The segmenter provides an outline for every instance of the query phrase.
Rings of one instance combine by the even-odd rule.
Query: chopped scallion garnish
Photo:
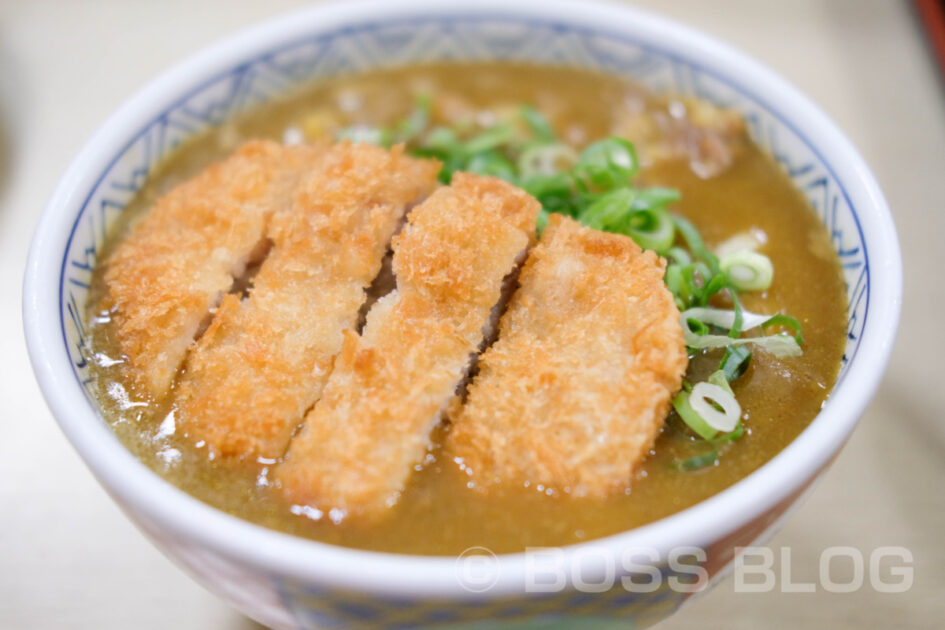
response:
[[[766,328],[770,326],[781,326],[789,329],[793,332],[793,336],[798,345],[803,345],[803,338],[801,332],[801,326],[797,319],[787,315],[781,314],[776,314],[760,324],[762,328]]]
[[[717,435],[718,429],[713,427],[698,413],[691,407],[691,392],[682,389],[674,398],[672,402],[674,408],[679,416],[685,424],[704,440],[709,440]]]
[[[489,175],[501,178],[509,181],[513,181],[515,177],[515,167],[501,152],[494,150],[482,151],[471,156],[462,170],[483,175]]]
[[[691,409],[701,417],[705,423],[717,432],[728,432],[735,429],[741,414],[741,408],[727,384],[725,388],[710,382],[701,382],[694,385],[688,401]]]
[[[740,422],[741,408],[723,370],[718,370],[709,376],[706,382],[697,383],[690,389],[680,391],[673,401],[673,407],[685,424],[704,440],[720,443],[737,440],[742,434],[744,430]]]
[[[525,180],[533,176],[550,176],[563,175],[562,171],[568,170],[576,163],[578,156],[574,149],[567,145],[556,142],[551,143],[534,145],[523,149],[516,163],[521,178]],[[567,178],[567,192],[570,193],[571,187],[571,179]]]
[[[720,268],[734,287],[741,291],[763,291],[769,288],[773,279],[773,266],[768,256],[752,251],[743,249],[727,254],[720,259]]]
[[[763,348],[778,358],[799,356],[802,352],[796,337],[780,334],[749,337],[734,337],[708,333],[700,328],[694,329],[692,322],[696,321],[727,329],[735,325],[736,312],[709,308],[691,308],[681,313],[681,320],[685,341],[690,348],[697,349],[722,348],[749,343]],[[746,322],[744,328],[752,328],[766,322],[771,321],[771,317],[746,312],[743,316]]]
[[[685,218],[678,216],[674,216],[676,227],[682,235],[692,256],[703,261],[710,269],[714,275],[719,273],[720,270],[717,257],[710,251],[706,247],[697,229]]]
[[[745,345],[729,345],[726,349],[719,367],[729,382],[733,381],[740,377],[747,369],[751,359],[751,353]]]
[[[607,191],[620,187],[628,187],[630,178],[637,173],[639,165],[633,145],[627,140],[615,136],[589,144],[581,153],[579,159],[573,170],[574,177],[582,191],[591,193]]]
[[[721,369],[709,375],[707,382],[721,388],[730,395],[734,397],[734,393],[723,371]]]
[[[670,249],[675,239],[675,229],[672,219],[667,211],[661,208],[635,210],[629,215],[627,232],[642,248],[653,250],[661,254]]]
[[[467,154],[472,155],[486,151],[497,149],[510,143],[514,137],[514,130],[511,125],[501,124],[486,129],[464,143],[464,150]]]

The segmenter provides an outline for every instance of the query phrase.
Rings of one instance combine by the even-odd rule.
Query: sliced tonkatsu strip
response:
[[[479,373],[470,386],[466,404],[451,421],[445,448],[480,490],[499,482],[520,487],[525,483],[578,496],[602,496],[628,488],[634,469],[652,447],[688,363],[677,309],[663,281],[664,263],[651,252],[644,252],[628,237],[591,230],[568,218],[553,214],[539,244],[532,250],[519,278],[520,285],[501,321],[498,340],[479,359]]]
[[[204,440],[213,451],[224,456],[280,457],[307,410],[315,403],[330,372],[334,356],[341,350],[344,330],[354,330],[367,288],[378,273],[391,239],[409,205],[428,195],[435,188],[439,163],[407,157],[400,146],[389,151],[369,145],[342,143],[327,149],[320,165],[300,180],[290,211],[273,216],[268,235],[273,247],[255,277],[249,297],[241,301],[237,295],[226,295],[212,323],[188,358],[178,389],[177,403],[180,427],[194,440]]]
[[[300,173],[317,162],[322,151],[314,147],[284,147],[274,142],[256,141],[245,144],[232,157],[207,169],[169,192],[141,219],[106,261],[107,299],[114,308],[117,337],[132,381],[156,399],[164,396],[200,328],[210,312],[263,248],[267,224],[273,213],[287,207]]]
[[[326,511],[333,509],[370,518],[378,517],[396,500],[414,466],[420,462],[428,446],[430,434],[486,336],[510,274],[514,273],[534,238],[538,202],[524,192],[494,178],[457,173],[449,187],[440,189],[408,215],[408,224],[394,242],[393,266],[398,288],[380,300],[370,311],[361,337],[349,332],[322,397],[307,417],[302,431],[292,440],[286,459],[275,472],[290,500]]]

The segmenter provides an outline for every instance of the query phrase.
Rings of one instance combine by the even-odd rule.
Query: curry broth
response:
[[[434,447],[386,521],[368,526],[352,522],[315,521],[295,512],[269,480],[270,462],[231,462],[209,459],[208,453],[174,432],[168,403],[148,400],[122,379],[118,348],[100,298],[104,293],[102,266],[96,270],[90,300],[93,382],[107,422],[127,448],[162,477],[201,500],[249,521],[298,535],[350,547],[416,554],[455,554],[470,546],[483,545],[497,552],[517,552],[528,546],[562,545],[612,534],[656,520],[699,502],[743,478],[781,450],[805,428],[820,409],[837,376],[844,345],[846,295],[839,264],[825,230],[805,200],[771,158],[751,145],[739,151],[729,169],[706,180],[695,175],[685,159],[661,163],[643,172],[647,182],[680,189],[683,200],[673,208],[696,224],[710,247],[751,228],[763,229],[769,240],[762,250],[774,263],[775,280],[768,292],[743,295],[745,306],[754,312],[787,312],[803,323],[804,356],[779,360],[763,351],[755,351],[749,371],[732,385],[746,415],[744,437],[724,449],[716,465],[693,471],[676,470],[672,462],[706,450],[670,421],[627,493],[601,501],[544,494],[533,488],[510,488],[484,496],[467,488],[465,476]],[[434,94],[434,116],[449,123],[468,114],[482,119],[528,102],[550,117],[562,138],[578,145],[612,134],[625,108],[662,108],[668,103],[623,80],[579,70],[492,64],[471,65],[417,67],[339,79],[314,85],[197,137],[173,153],[152,176],[118,221],[105,251],[161,194],[252,137],[282,138],[286,128],[297,128],[310,138],[353,124],[387,124],[407,114],[418,91]],[[719,355],[694,357],[689,377],[703,376],[717,365]],[[439,442],[447,428],[438,430],[434,442]]]

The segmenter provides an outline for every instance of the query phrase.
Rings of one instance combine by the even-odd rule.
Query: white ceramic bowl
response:
[[[673,612],[689,595],[668,587],[666,578],[654,592],[630,592],[618,581],[594,595],[574,580],[607,585],[609,563],[621,575],[619,558],[629,549],[652,549],[663,579],[675,572],[666,564],[671,550],[690,545],[705,550],[705,574],[715,578],[731,563],[735,549],[768,536],[841,448],[878,384],[892,346],[901,303],[901,262],[894,226],[882,194],[862,159],[839,131],[814,105],[779,77],[742,54],[685,27],[646,13],[617,6],[547,0],[538,3],[484,2],[411,2],[368,2],[319,7],[286,16],[237,35],[197,55],[148,85],[106,122],[75,159],[55,189],[36,231],[25,276],[24,321],[33,367],[54,416],[100,482],[152,541],[208,588],[253,617],[276,628],[336,627],[340,624],[395,627],[420,624],[456,626],[491,619],[504,625],[535,621],[645,626]],[[671,89],[741,110],[757,142],[774,154],[823,219],[843,262],[849,290],[849,333],[842,372],[822,412],[792,444],[752,475],[700,504],[650,525],[583,545],[570,546],[543,558],[545,575],[565,576],[564,586],[553,593],[535,593],[534,571],[525,554],[505,555],[470,566],[451,558],[416,557],[359,551],[309,541],[264,529],[213,509],[168,484],[129,454],[105,425],[86,389],[85,338],[81,319],[89,275],[108,226],[163,155],[190,134],[303,82],[339,73],[441,59],[512,59],[573,65],[628,75],[657,90]]]

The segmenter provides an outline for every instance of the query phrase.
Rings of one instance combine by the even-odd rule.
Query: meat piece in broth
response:
[[[614,132],[634,143],[644,164],[653,165],[684,159],[688,161],[690,169],[699,177],[708,179],[721,174],[733,165],[736,158],[750,146],[750,140],[743,117],[736,110],[719,108],[707,102],[694,99],[672,99],[665,102],[661,101],[651,102],[646,108],[640,100],[637,106],[618,113]]]
[[[284,462],[277,467],[275,475],[292,501],[326,511],[333,509],[367,518],[378,518],[398,497],[415,465],[421,462],[430,442],[430,433],[469,368],[472,358],[490,333],[497,305],[534,238],[539,203],[522,191],[498,179],[458,173],[449,188],[441,188],[408,215],[408,224],[394,242],[393,266],[398,288],[372,307],[361,336],[349,331],[322,398],[308,415],[302,431],[293,439]]]
[[[271,215],[290,206],[294,188],[302,172],[319,162],[321,150],[311,147],[285,147],[269,141],[253,141],[243,146],[227,160],[211,166],[163,196],[132,229],[106,261],[107,304],[115,309],[114,319],[119,347],[126,358],[130,380],[153,398],[161,399],[167,392],[196,335],[212,309],[260,251]]]
[[[677,308],[663,281],[664,263],[651,252],[643,252],[629,237],[590,230],[561,215],[551,215],[547,228],[522,269],[519,287],[500,323],[499,338],[479,359],[479,372],[469,388],[467,401],[451,423],[445,447],[479,490],[497,483],[538,486],[579,496],[605,496],[628,488],[634,470],[652,447],[667,414],[672,396],[679,387],[688,362]]]
[[[402,221],[407,206],[433,191],[440,165],[435,161],[408,158],[398,146],[389,152],[378,147],[343,143],[327,149],[320,166],[304,176],[293,196],[291,211],[274,216],[269,234],[273,247],[254,279],[248,298],[241,300],[236,294],[227,295],[214,319],[188,359],[179,387],[177,402],[180,426],[193,440],[203,440],[219,455],[276,458],[282,456],[294,430],[320,395],[346,332],[354,329],[367,288],[378,273],[393,234]]]

